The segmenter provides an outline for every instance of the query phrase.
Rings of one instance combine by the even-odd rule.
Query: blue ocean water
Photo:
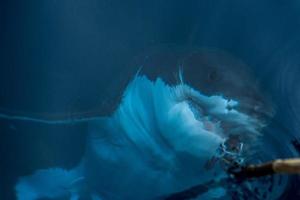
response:
[[[298,1],[182,1],[110,1],[106,0],[68,1],[30,1],[24,2],[3,0],[0,5],[0,88],[0,148],[0,199],[18,199],[22,200],[41,199],[165,199],[171,195],[199,184],[204,188],[202,193],[190,199],[300,199],[299,176],[276,176],[238,183],[228,177],[226,170],[228,166],[222,159],[230,157],[241,163],[258,163],[279,158],[298,157],[300,152],[299,117],[299,26]],[[223,152],[228,140],[237,140],[238,152]]]

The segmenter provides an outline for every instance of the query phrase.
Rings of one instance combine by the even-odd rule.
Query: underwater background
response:
[[[239,130],[237,134],[258,131],[260,136],[249,143],[249,151],[244,155],[247,162],[254,163],[280,158],[299,157],[300,151],[299,139],[300,117],[300,2],[296,0],[267,0],[263,1],[213,0],[159,0],[146,1],[136,0],[123,1],[119,0],[49,0],[29,1],[1,0],[0,8],[0,200],[59,199],[151,199],[177,192],[195,185],[220,178],[203,170],[203,162],[210,158],[210,151],[198,147],[207,142],[212,145],[220,139],[212,141],[210,136],[203,136],[197,146],[193,139],[174,139],[172,134],[177,129],[186,129],[190,127],[181,127],[185,120],[164,121],[163,112],[171,103],[162,95],[182,87],[186,91],[194,90],[192,95],[197,97],[209,114],[219,116],[218,112],[206,107],[206,97],[217,95],[216,105],[226,99],[233,99],[240,103],[240,112],[258,121],[253,126],[243,122],[244,127],[254,127],[255,131]],[[241,189],[233,183],[228,182],[195,199],[300,199],[299,176],[275,176],[246,184]],[[167,129],[163,131],[172,148],[157,147],[144,138],[135,137],[141,131],[132,124],[142,124],[154,133],[159,120]],[[108,151],[111,147],[121,144],[131,148]],[[66,183],[57,190],[47,190],[57,183]],[[154,113],[151,100],[153,95],[158,103]],[[195,105],[187,108],[196,117]],[[142,171],[136,174],[128,169],[135,168]],[[194,104],[194,98],[185,100]],[[125,135],[131,139],[120,140]],[[213,128],[220,128],[213,121]],[[154,177],[166,177],[160,181]],[[98,138],[105,137],[105,143]],[[246,144],[250,138],[244,138]],[[94,132],[99,135],[94,139]]]

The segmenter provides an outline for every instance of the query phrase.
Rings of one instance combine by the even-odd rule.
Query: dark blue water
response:
[[[178,175],[175,188],[162,187],[162,191],[148,185],[143,185],[130,176],[127,182],[124,169],[141,164],[132,157],[133,165],[121,164],[110,165],[95,159],[90,151],[90,131],[95,129],[105,133],[105,126],[94,124],[89,121],[77,123],[78,119],[111,116],[119,106],[126,86],[132,81],[138,70],[152,80],[161,77],[166,83],[175,84],[179,82],[178,73],[181,68],[186,84],[206,95],[222,95],[229,99],[235,99],[241,102],[241,111],[262,121],[265,125],[260,131],[262,135],[259,140],[260,147],[253,152],[249,150],[246,159],[250,164],[280,158],[299,156],[300,147],[295,144],[299,138],[300,118],[300,92],[299,88],[300,64],[299,12],[300,5],[299,1],[214,1],[176,1],[172,0],[158,1],[122,1],[94,0],[28,1],[2,0],[0,6],[0,110],[3,115],[0,121],[0,198],[5,200],[16,199],[15,188],[20,178],[30,176],[40,169],[47,169],[55,167],[71,170],[82,162],[82,158],[87,158],[86,179],[88,183],[82,183],[80,176],[69,188],[82,188],[81,199],[92,199],[91,194],[100,195],[101,199],[131,199],[136,195],[137,199],[148,199],[155,196],[159,197],[165,195],[164,191],[176,192],[202,182],[196,175],[203,173],[197,159],[188,154],[177,154],[179,162],[184,162],[185,166],[177,165],[183,172]],[[247,183],[241,188],[236,188],[235,183],[226,182],[226,195],[219,198],[238,199],[300,199],[299,176],[274,176],[254,182]],[[158,159],[148,164],[158,169],[169,170],[169,166]],[[137,191],[139,186],[150,188],[147,193]],[[64,120],[69,123],[43,123]],[[139,174],[135,176],[141,177],[150,174],[146,169],[143,175]],[[70,199],[69,195],[55,198],[58,199]],[[198,199],[213,198],[207,194]],[[106,172],[97,173],[101,169]],[[146,153],[142,158],[148,158]],[[256,187],[261,188],[258,193]]]

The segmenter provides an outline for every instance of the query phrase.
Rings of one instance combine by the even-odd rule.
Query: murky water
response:
[[[204,1],[129,1],[44,1],[24,3],[13,1],[1,1],[0,12],[0,156],[0,199],[10,200],[53,199],[112,199],[152,199],[172,197],[182,199],[178,192],[196,188],[198,194],[188,199],[300,199],[299,177],[278,175],[241,182],[230,177],[227,171],[232,163],[224,162],[233,159],[242,165],[260,163],[278,158],[299,157],[300,100],[299,23],[299,3],[295,1],[208,2]],[[224,148],[233,144],[238,153],[224,153]]]

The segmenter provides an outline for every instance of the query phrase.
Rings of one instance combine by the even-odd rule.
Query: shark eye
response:
[[[218,74],[217,70],[212,70],[208,75],[208,80],[212,82],[214,81],[218,81],[220,79],[219,72]]]

